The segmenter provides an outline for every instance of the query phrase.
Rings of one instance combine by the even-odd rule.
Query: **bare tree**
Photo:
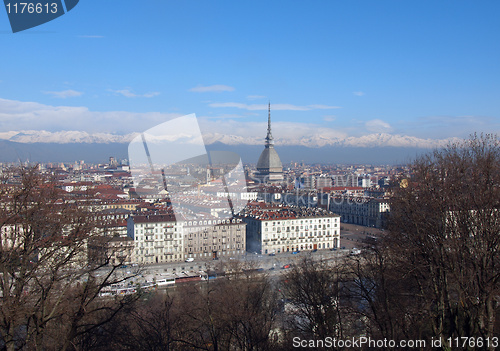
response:
[[[425,298],[420,305],[434,336],[445,338],[471,336],[491,337],[499,334],[495,327],[498,305],[500,270],[500,215],[498,211],[500,203],[500,142],[496,136],[474,136],[469,140],[419,158],[411,167],[411,176],[400,179],[393,189],[393,199],[391,205],[390,231],[384,245],[390,246],[390,254],[398,263],[402,275],[405,270],[405,278],[411,277],[415,288],[414,294]]]
[[[424,334],[429,331],[428,322],[420,315],[426,304],[414,279],[411,269],[401,261],[399,256],[393,254],[391,248],[380,245],[373,248],[365,249],[363,255],[350,257],[345,261],[343,274],[344,284],[344,291],[343,298],[344,304],[348,307],[349,325],[344,324],[350,334],[356,336],[362,334],[377,340],[388,339],[392,340],[411,339],[421,339],[433,333]]]
[[[159,351],[180,350],[187,349],[183,337],[183,333],[189,326],[184,326],[181,317],[184,312],[183,304],[179,301],[183,296],[175,292],[159,293],[152,293],[137,301],[126,309],[126,313],[123,313],[111,323],[107,325],[104,335],[108,342],[100,349],[105,350],[115,349],[120,350],[147,351]]]
[[[328,337],[343,337],[343,332],[341,306],[341,272],[338,267],[333,267],[322,261],[315,261],[309,257],[305,257],[299,264],[295,266],[287,273],[282,278],[282,288],[285,301],[285,312],[289,317],[289,327],[293,332],[310,338],[321,339]]]
[[[3,187],[0,196],[0,293],[2,297],[0,304],[0,334],[6,350],[25,349],[42,349],[49,347],[65,350],[75,349],[78,338],[110,320],[126,303],[128,299],[104,300],[99,298],[102,289],[126,278],[115,275],[117,266],[108,267],[99,278],[97,272],[108,263],[106,259],[94,260],[88,249],[90,243],[99,239],[95,234],[94,217],[80,199],[69,199],[55,186],[54,182],[40,174],[35,167],[22,167],[17,169],[18,183]]]

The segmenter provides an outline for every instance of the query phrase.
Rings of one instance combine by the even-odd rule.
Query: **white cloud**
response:
[[[216,92],[233,91],[236,89],[235,88],[230,86],[224,85],[219,85],[203,86],[199,85],[199,86],[189,89],[190,92],[201,92],[199,93],[208,92]]]
[[[108,111],[104,112],[96,111],[91,111],[85,107],[57,106],[46,105],[33,102],[26,102],[2,99],[0,97],[0,132],[16,131],[23,130],[46,130],[50,131],[73,130],[79,130],[93,133],[98,132],[128,133],[137,131],[141,131],[171,119],[183,115],[178,113],[160,113],[156,112],[140,113],[121,111]]]
[[[324,116],[323,119],[324,121],[328,122],[332,122],[336,120],[336,116],[332,115],[326,115],[328,116]]]
[[[428,116],[420,117],[414,120],[402,120],[398,129],[410,130],[413,135],[419,135],[432,138],[439,138],[456,136],[466,138],[472,133],[500,133],[500,120],[495,116],[466,115],[458,116]]]
[[[353,95],[358,96],[364,96],[365,94],[365,93],[361,91],[360,91],[353,92]]]
[[[247,118],[247,116],[235,114],[221,114],[223,115],[209,116],[197,116],[199,120],[200,119],[234,119]]]
[[[160,95],[160,92],[149,92],[151,93],[146,93],[141,96],[143,97],[149,98],[154,97]]]
[[[303,111],[307,111],[315,109],[336,109],[341,107],[336,106],[318,105],[299,106],[290,104],[271,104],[271,110],[286,110]],[[251,111],[256,110],[268,110],[268,104],[248,104],[232,102],[227,102],[225,103],[212,103],[208,105],[211,107],[230,107],[249,110]]]
[[[323,105],[319,104],[312,104],[314,105],[309,105],[307,106],[311,109],[337,109],[341,107],[336,106]]]
[[[73,90],[66,90],[62,91],[45,91],[42,93],[46,94],[51,95],[55,97],[60,98],[77,97],[83,95],[83,94],[84,93]]]
[[[160,95],[160,93],[158,92],[151,92],[143,94],[137,94],[133,93],[130,89],[124,89],[120,90],[109,90],[117,94],[119,94],[123,96],[129,98],[133,98],[140,97],[151,98]]]
[[[376,119],[368,121],[365,124],[366,129],[369,131],[379,133],[383,133],[390,132],[394,129],[388,123],[383,121],[379,119]]]
[[[266,96],[258,95],[250,95],[246,97],[248,98],[246,99],[251,100],[255,100],[262,99],[266,98]]]

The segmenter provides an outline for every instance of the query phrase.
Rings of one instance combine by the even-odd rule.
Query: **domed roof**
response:
[[[283,180],[283,173],[282,164],[277,152],[274,148],[274,142],[271,131],[271,124],[270,107],[269,103],[268,122],[268,130],[266,138],[265,147],[260,156],[257,165],[257,170],[256,177],[266,182],[279,182]]]
[[[259,171],[282,172],[282,164],[277,152],[272,146],[268,147],[266,147],[262,152],[259,158],[257,165],[257,170]]]

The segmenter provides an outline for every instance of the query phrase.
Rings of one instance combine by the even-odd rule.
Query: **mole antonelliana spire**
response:
[[[268,124],[267,135],[265,139],[265,148],[262,152],[259,158],[257,165],[257,173],[255,174],[256,178],[260,180],[265,183],[279,183],[283,181],[283,175],[282,164],[278,155],[274,147],[274,140],[272,136],[271,127],[271,112],[270,103],[269,101],[268,110]]]
[[[271,131],[271,118],[270,107],[270,103],[269,101],[268,110],[268,127],[266,139],[266,147],[270,144],[274,144],[274,143]]]

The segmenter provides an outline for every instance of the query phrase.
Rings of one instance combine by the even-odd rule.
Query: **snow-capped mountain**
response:
[[[403,135],[395,135],[387,133],[375,133],[357,137],[329,137],[321,135],[309,135],[293,138],[276,138],[275,141],[276,146],[300,146],[318,148],[329,146],[358,147],[366,148],[369,147],[398,147],[431,148],[442,147],[460,140],[459,138],[435,139],[427,139]],[[81,131],[61,131],[55,132],[43,131],[26,130],[18,131],[0,132],[0,139],[21,143],[50,143],[63,144],[74,143],[97,144],[120,143],[129,143],[135,135],[134,133],[123,135],[108,133],[92,133]],[[264,138],[258,137],[245,137],[231,134],[213,133],[204,133],[203,137],[206,144],[221,143],[227,145],[264,145]]]

